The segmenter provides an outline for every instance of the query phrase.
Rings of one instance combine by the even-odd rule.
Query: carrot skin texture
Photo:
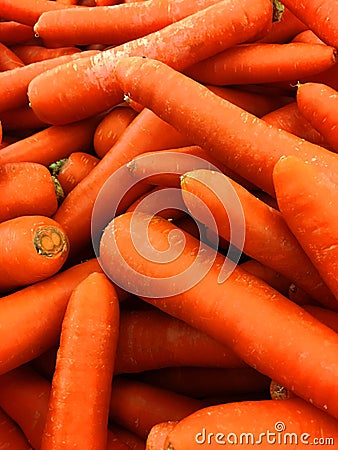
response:
[[[338,240],[337,223],[338,219],[337,190],[337,185],[331,181],[328,177],[317,168],[313,167],[294,157],[280,158],[276,165],[273,174],[278,204],[281,212],[287,224],[310,259],[338,301],[338,248],[336,244]]]
[[[102,52],[94,57],[90,57],[74,64],[66,64],[58,69],[37,77],[30,83],[28,95],[33,109],[39,118],[50,123],[65,123],[87,117],[112,107],[121,102],[123,96],[113,72],[117,61],[123,56],[131,56],[136,55],[157,58],[179,70],[213,55],[237,43],[245,41],[265,32],[271,27],[272,17],[272,6],[270,1],[262,0],[256,1],[253,9],[250,0],[245,0],[240,3],[233,1],[231,18],[226,14],[229,10],[229,2],[221,1],[164,28],[141,38]],[[83,85],[87,86],[86,91],[78,87]],[[49,96],[47,103],[45,94],[48,90]],[[58,92],[55,96],[51,97],[50,92]]]
[[[104,274],[94,272],[79,284],[73,292],[68,303],[62,325],[60,342],[52,384],[51,393],[42,441],[41,450],[47,450],[66,448],[93,448],[105,450],[107,443],[107,435],[109,404],[116,346],[117,342],[119,318],[119,305],[117,295],[113,286]],[[79,416],[78,411],[83,403],[86,398],[86,408]]]
[[[0,409],[0,444],[4,449],[13,450],[30,450],[31,448],[26,438],[23,433],[18,426],[14,422],[5,412]]]
[[[0,119],[2,123],[3,127],[6,131],[31,130],[40,129],[47,127],[47,124],[37,118],[37,117],[32,110],[27,104],[23,106],[18,108],[13,109],[0,113]]]
[[[284,5],[284,10],[280,20],[273,23],[271,29],[266,36],[259,40],[259,42],[270,43],[284,43],[288,42],[297,34],[307,29],[307,26],[302,22]]]
[[[285,131],[273,127],[262,120],[225,100],[218,97],[203,86],[159,61],[151,60],[136,57],[120,59],[116,66],[115,74],[123,90],[129,93],[131,97],[143,104],[164,120],[165,120],[196,144],[209,151],[214,157],[222,162],[231,169],[268,193],[274,196],[272,173],[274,165],[282,155],[297,155],[303,159],[325,167],[329,167],[332,178],[337,180],[336,170],[338,162],[333,154],[324,148],[300,139]],[[157,100],[166,97],[166,108]],[[163,85],[163,78],[168,81]],[[171,89],[174,84],[175,90]]]
[[[25,42],[30,40],[34,38],[34,32],[32,27],[18,22],[12,21],[4,21],[6,22],[0,21],[0,41],[5,45],[9,46]]]
[[[237,266],[232,273],[222,284],[219,280],[220,270],[225,258],[217,253],[211,268],[203,278],[199,277],[193,286],[179,295],[172,291],[171,284],[167,286],[170,295],[164,298],[164,287],[159,293],[157,286],[152,283],[146,297],[140,295],[145,301],[199,329],[225,345],[229,345],[245,362],[259,371],[289,388],[296,394],[305,399],[337,418],[338,374],[335,370],[337,359],[338,336],[333,331],[319,322],[301,308],[258,279],[242,270]],[[182,232],[176,234],[177,228],[169,222],[156,216],[151,219],[143,214],[127,213],[115,218],[105,229],[100,244],[100,261],[106,273],[116,282],[123,285],[127,281],[135,284],[139,279],[131,269],[146,275],[147,280],[177,276],[194,263],[194,268],[200,269],[195,260],[199,244],[196,239],[184,232],[185,246],[180,251],[180,255],[168,262],[160,264],[144,257],[133,245],[130,231],[131,223],[139,230],[144,229],[146,219],[149,240],[157,251],[168,249],[168,233],[172,231],[171,246],[182,242]],[[122,266],[116,258],[116,245],[126,264]],[[204,262],[212,256],[206,246]],[[288,342],[288,358],[285,357],[285,342]],[[262,323],[262,316],[269,317],[268,323]],[[325,341],[325,355],[322,349]]]
[[[178,421],[167,421],[154,425],[151,429],[147,437],[146,444],[146,450],[162,450],[164,447],[166,439],[168,435],[174,428]]]
[[[42,46],[26,45],[17,45],[12,48],[15,54],[19,56],[22,61],[26,64],[30,64],[45,60],[67,55],[70,55],[81,52],[81,50],[75,47],[51,48],[46,48]]]
[[[19,67],[23,67],[25,65],[21,59],[10,49],[0,42],[0,71],[2,71],[11,70]]]

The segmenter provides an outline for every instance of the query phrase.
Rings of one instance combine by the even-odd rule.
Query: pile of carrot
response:
[[[327,0],[123,0],[0,0],[0,449],[32,450],[167,450],[218,449],[221,445],[298,448],[316,445],[335,449],[338,439],[338,3]]]

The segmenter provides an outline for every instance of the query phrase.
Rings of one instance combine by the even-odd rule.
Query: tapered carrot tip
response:
[[[34,239],[34,245],[37,253],[43,256],[50,257],[55,257],[61,253],[67,251],[68,247],[68,240],[65,234],[59,229],[53,226],[46,226],[38,229],[35,234]]]

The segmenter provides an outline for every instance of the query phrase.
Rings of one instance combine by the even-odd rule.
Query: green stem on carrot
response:
[[[54,187],[58,203],[60,205],[65,197],[65,194],[61,185],[58,179],[55,175],[51,175],[53,176],[51,177],[54,184]]]
[[[272,1],[273,5],[273,22],[278,22],[281,20],[284,10],[284,4],[278,0],[274,0]]]

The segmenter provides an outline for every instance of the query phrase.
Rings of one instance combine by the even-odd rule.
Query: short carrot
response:
[[[104,274],[94,272],[79,284],[74,290],[69,300],[63,321],[55,370],[52,382],[51,393],[41,446],[41,450],[48,450],[68,448],[92,448],[105,450],[107,445],[107,434],[109,405],[119,322],[119,307],[117,295],[113,286]]]
[[[231,7],[228,1],[221,1],[148,35],[102,52],[98,55],[68,64],[37,77],[29,84],[29,99],[33,109],[40,118],[52,123],[65,123],[83,118],[108,109],[122,101],[123,96],[114,74],[114,67],[121,56],[129,56],[136,55],[157,58],[179,70],[183,69],[236,44],[263,35],[270,29],[272,21],[272,4],[270,0],[245,0],[239,3],[235,0],[231,0]],[[91,87],[84,90],[82,86]]]
[[[337,362],[338,337],[335,332],[318,321],[300,307],[280,294],[265,283],[226,260],[224,256],[199,243],[196,239],[162,218],[133,213],[125,213],[115,218],[104,230],[100,246],[100,262],[111,279],[120,286],[137,287],[138,296],[167,313],[202,331],[235,351],[240,358],[260,372],[290,389],[297,395],[312,403],[338,419],[338,406],[336,400],[338,393],[338,374],[335,370]],[[144,254],[146,247],[136,248],[133,240],[138,236],[143,244],[142,233],[146,233],[156,258]],[[286,341],[288,345],[286,359],[285,346]],[[171,254],[167,254],[170,241]],[[269,317],[265,322],[261,317]],[[225,273],[221,274],[223,265]]]
[[[58,205],[58,196],[55,183],[50,173],[46,167],[40,164],[25,162],[19,163],[9,163],[0,166],[0,182],[2,195],[0,201],[0,222],[2,222],[23,215],[32,215],[51,216],[56,212]]]
[[[9,46],[25,42],[30,40],[34,38],[34,32],[32,27],[15,21],[0,21],[0,41],[5,45]]]
[[[307,83],[303,84],[299,84],[297,91],[297,105],[301,113],[324,138],[330,145],[333,150],[338,154],[338,93],[335,89],[320,83]]]
[[[26,438],[23,433],[18,426],[4,411],[0,409],[0,448],[11,450],[30,450],[31,448]]]
[[[287,157],[279,160],[274,169],[273,176],[277,199],[281,213],[290,229],[302,247],[317,269],[321,276],[338,300],[338,248],[336,244],[338,239],[337,222],[338,218],[337,197],[337,185],[316,167],[307,164],[295,157]]]
[[[12,48],[15,54],[26,64],[30,64],[45,60],[67,55],[71,55],[77,53],[81,51],[79,48],[73,47],[51,48],[47,48],[43,46],[39,45],[17,45]]]
[[[300,139],[289,133],[271,126],[262,120],[225,100],[221,99],[205,87],[159,61],[135,57],[120,59],[116,66],[115,74],[122,88],[132,98],[141,103],[165,120],[196,144],[207,150],[217,159],[246,179],[270,194],[274,195],[274,189],[272,179],[272,173],[274,165],[282,155],[296,155],[300,158],[322,167],[328,167],[333,179],[336,179],[337,163],[336,155],[321,147]],[[166,98],[165,107],[163,102],[158,100],[162,98]],[[162,83],[165,78],[167,83]]]
[[[23,67],[25,65],[23,61],[10,49],[0,42],[0,71],[5,71],[14,69],[19,67]]]
[[[120,330],[116,359],[116,373],[132,373],[172,366],[226,367],[228,368],[245,366],[242,360],[227,347],[220,344],[194,328],[157,310],[143,311],[122,311]]]

